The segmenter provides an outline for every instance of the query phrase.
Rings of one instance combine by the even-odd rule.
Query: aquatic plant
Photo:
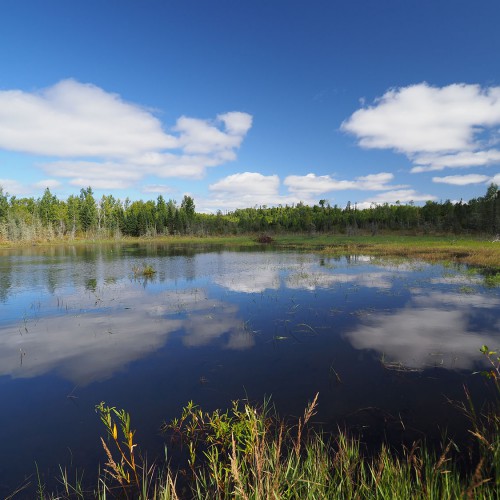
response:
[[[109,475],[116,480],[126,493],[126,488],[130,486],[134,486],[140,489],[139,473],[141,466],[137,464],[134,437],[135,432],[130,429],[130,415],[124,410],[118,410],[114,407],[110,407],[102,402],[96,406],[96,410],[100,417],[106,429],[108,437],[108,441],[112,442],[119,457],[115,460],[112,452],[104,439],[101,436],[101,441],[108,460],[105,471]],[[120,428],[122,441],[120,441],[118,427]]]
[[[39,499],[130,498],[145,500],[214,499],[292,499],[299,498],[358,499],[403,498],[427,499],[434,498],[471,498],[497,499],[500,492],[500,430],[498,414],[487,416],[495,422],[494,432],[487,433],[477,415],[470,433],[480,446],[476,464],[468,473],[456,465],[456,454],[460,451],[452,441],[444,441],[440,452],[430,451],[422,441],[397,452],[382,443],[378,452],[366,453],[360,439],[340,430],[336,436],[329,437],[311,427],[318,400],[317,394],[296,423],[285,422],[279,418],[268,398],[260,406],[245,401],[234,401],[230,409],[205,412],[191,401],[183,408],[181,416],[162,426],[162,431],[171,437],[170,447],[177,445],[186,452],[188,469],[177,471],[183,482],[179,485],[169,465],[149,466],[137,451],[129,413],[101,403],[95,407],[106,429],[108,440],[102,442],[108,461],[99,477],[97,489],[84,490],[81,474],[76,474],[73,485],[65,468],[61,468],[62,491],[49,495],[38,474],[37,494]],[[493,368],[496,380],[500,368],[495,358]],[[489,357],[496,355],[485,348],[483,354]]]
[[[144,263],[142,266],[134,266],[132,270],[135,278],[143,277],[147,278],[151,278],[156,274],[156,270],[149,264]]]

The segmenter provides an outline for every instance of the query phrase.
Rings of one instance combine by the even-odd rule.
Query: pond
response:
[[[479,400],[484,391],[485,379],[472,373],[483,368],[480,345],[499,346],[500,290],[485,288],[480,278],[463,267],[447,267],[415,261],[388,261],[362,256],[326,257],[320,254],[277,251],[226,250],[215,248],[115,244],[106,246],[33,247],[0,252],[0,380],[1,416],[0,497],[9,494],[36,470],[49,486],[59,472],[59,465],[84,470],[87,481],[94,482],[98,464],[105,461],[99,437],[105,433],[94,408],[101,401],[130,411],[137,441],[151,460],[163,456],[166,441],[159,431],[162,423],[176,417],[190,399],[207,410],[228,407],[233,399],[247,399],[257,404],[270,396],[281,416],[298,416],[319,391],[319,406],[315,422],[329,432],[345,426],[360,435],[367,445],[377,445],[384,439],[398,444],[424,438],[438,443],[446,432],[458,440],[465,437],[465,419],[450,401],[463,399],[464,383]],[[136,271],[149,264],[156,271],[149,279]]]

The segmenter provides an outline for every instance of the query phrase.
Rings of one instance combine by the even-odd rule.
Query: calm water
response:
[[[483,288],[479,277],[466,273],[464,268],[448,268],[417,262],[388,263],[362,256],[333,259],[307,253],[203,250],[198,251],[162,246],[117,246],[28,249],[0,253],[0,391],[1,411],[0,497],[10,492],[35,470],[35,461],[47,483],[58,473],[58,464],[85,469],[90,482],[99,462],[104,462],[99,439],[104,431],[93,408],[101,401],[130,411],[139,442],[152,458],[163,453],[164,440],[158,431],[162,422],[179,415],[182,407],[191,399],[207,410],[227,407],[232,399],[248,398],[257,403],[270,394],[282,416],[301,415],[306,404],[320,391],[317,421],[328,430],[343,424],[360,433],[367,444],[379,442],[384,437],[399,443],[420,438],[439,439],[446,427],[451,435],[462,436],[464,421],[446,398],[462,399],[464,382],[477,394],[484,392],[484,380],[471,372],[481,368],[480,345],[499,346],[500,290]],[[158,272],[152,280],[134,278],[133,267],[151,264]]]

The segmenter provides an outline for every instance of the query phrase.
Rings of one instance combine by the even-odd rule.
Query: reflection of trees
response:
[[[0,274],[0,301],[4,302],[8,299],[9,292],[12,286],[12,268],[11,263],[9,258],[2,257],[1,261]]]

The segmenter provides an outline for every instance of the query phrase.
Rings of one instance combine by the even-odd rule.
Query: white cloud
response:
[[[454,154],[432,155],[420,155],[414,160],[417,165],[411,169],[411,173],[417,173],[442,170],[446,168],[468,168],[473,167],[488,166],[492,164],[500,163],[500,151],[493,149],[492,150],[471,152],[467,151]]]
[[[37,182],[33,184],[33,187],[40,189],[44,189],[47,188],[51,189],[55,189],[61,186],[61,182],[55,179],[46,179]]]
[[[251,126],[251,117],[243,113],[236,113],[239,115],[244,115],[248,117],[244,127],[242,118],[230,118],[235,113],[230,113],[226,115],[219,115],[218,118],[226,127],[226,131],[222,131],[209,121],[186,117],[184,116],[178,119],[176,125],[173,130],[179,133],[178,145],[187,153],[192,154],[203,154],[222,153],[229,160],[234,159],[234,149],[239,147],[245,134]]]
[[[490,179],[490,177],[484,175],[474,174],[469,174],[467,175],[456,175],[441,177],[433,177],[432,181],[436,183],[441,183],[455,185],[464,185],[484,183],[488,182]]]
[[[69,179],[70,184],[80,186],[91,185],[96,188],[124,188],[132,185],[146,176],[201,178],[207,169],[236,159],[236,153],[252,123],[252,117],[246,113],[232,112],[218,115],[214,121],[181,116],[172,129],[173,135],[164,131],[161,121],[148,110],[136,104],[126,102],[118,95],[109,93],[94,85],[81,83],[74,80],[65,80],[34,94],[18,90],[0,91],[0,149],[30,154],[61,158],[38,166],[42,168],[50,175]]]
[[[378,205],[387,203],[389,204],[393,204],[398,201],[402,203],[436,200],[436,196],[428,194],[422,194],[412,189],[402,189],[380,193],[363,201],[363,202],[357,204],[358,208],[361,209],[369,208],[374,204]]]
[[[199,199],[197,205],[203,211],[210,211],[216,209],[223,209],[232,210],[240,208],[246,208],[261,205],[275,206],[280,204],[283,205],[290,205],[298,203],[302,201],[307,204],[314,204],[316,200],[307,196],[298,196],[294,193],[286,195],[279,194],[280,184],[280,178],[276,175],[272,175],[266,176],[262,174],[254,172],[244,172],[228,176],[210,185],[209,184],[210,197],[205,199]]]
[[[318,203],[320,197],[331,191],[345,190],[386,191],[358,204],[358,208],[368,208],[374,203],[386,203],[416,201],[424,201],[436,199],[433,195],[421,194],[411,189],[403,189],[408,186],[387,184],[395,177],[392,173],[384,172],[357,177],[352,180],[337,180],[327,175],[321,176],[312,173],[302,176],[293,175],[286,177],[283,183],[288,189],[288,193],[283,195],[279,193],[280,189],[280,178],[276,175],[267,176],[254,172],[244,172],[228,176],[208,186],[211,193],[210,199],[199,199],[197,204],[203,212],[221,208],[232,210],[239,208],[246,208],[258,205],[267,205],[271,206],[296,204],[300,202],[310,205]]]
[[[245,135],[252,125],[252,118],[250,114],[239,112],[231,112],[217,116],[219,120],[224,122],[227,132],[232,135],[241,137]]]
[[[454,84],[439,88],[423,83],[391,90],[375,101],[373,106],[361,108],[340,125],[342,130],[353,134],[358,138],[360,146],[366,148],[391,149],[405,154],[417,164],[412,172],[418,172],[449,167],[462,167],[484,165],[500,162],[500,152],[490,147],[496,140],[495,136],[500,125],[500,87],[483,88],[478,85]]]
[[[303,193],[308,195],[318,195],[332,191],[353,189],[362,190],[387,190],[405,186],[393,186],[386,184],[394,178],[394,174],[383,172],[376,174],[372,174],[365,176],[357,177],[353,180],[337,180],[328,175],[320,176],[310,173],[304,176],[291,175],[285,178],[284,183],[292,193]]]
[[[244,193],[250,195],[260,195],[265,197],[278,195],[280,181],[278,175],[265,176],[259,173],[249,172],[244,172],[231,175],[226,177],[215,183],[210,185],[209,189],[214,192],[233,194],[240,194]]]
[[[15,180],[9,179],[0,179],[0,185],[3,189],[3,193],[6,194],[18,196],[29,194],[29,188],[25,185]]]
[[[5,179],[0,179],[0,185],[3,189],[4,194],[7,193],[11,196],[25,196],[32,195],[34,191],[39,193],[47,188],[53,190],[61,186],[61,183],[55,179],[46,179],[29,184],[27,183],[22,183],[16,180],[3,178]]]
[[[169,193],[173,192],[173,190],[170,186],[162,184],[155,184],[153,185],[149,185],[143,186],[142,191],[145,193],[155,193],[160,194],[165,193]]]
[[[137,105],[126,103],[118,95],[109,93],[91,84],[83,84],[73,80],[64,80],[38,93],[28,93],[17,90],[9,91],[0,91],[0,148],[8,150],[48,156],[71,157],[96,156],[115,157],[125,157],[140,152],[175,147],[177,140],[163,131],[160,121],[149,112]]]

